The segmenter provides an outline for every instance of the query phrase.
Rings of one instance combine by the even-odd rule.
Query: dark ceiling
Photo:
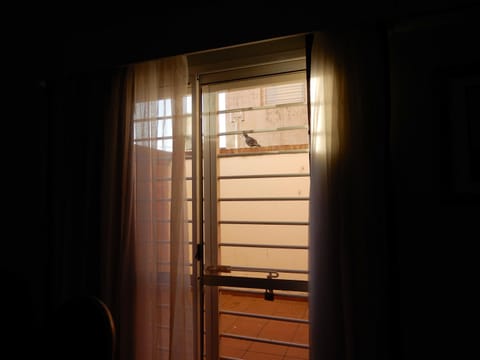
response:
[[[57,71],[63,69],[122,64],[158,57],[209,49],[316,30],[354,28],[358,26],[386,26],[407,19],[418,18],[461,11],[466,12],[478,8],[480,0],[461,0],[457,1],[437,0],[408,0],[369,4],[364,2],[336,1],[329,5],[322,4],[297,6],[288,8],[277,2],[269,6],[264,2],[242,1],[236,5],[211,5],[200,8],[171,8],[156,10],[142,9],[111,11],[96,9],[61,9],[57,6],[51,9],[46,8],[30,9],[29,13],[13,16],[11,25],[4,25],[3,33],[7,34],[4,46],[7,62],[12,60],[12,65],[29,66],[37,73]]]

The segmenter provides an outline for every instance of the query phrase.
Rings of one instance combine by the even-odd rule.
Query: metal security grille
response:
[[[296,327],[308,333],[308,316],[283,316],[280,309],[275,313],[257,310],[249,311],[247,304],[241,311],[228,304],[229,296],[241,298],[245,305],[247,296],[256,297],[256,301],[278,301],[302,303],[306,310],[308,303],[308,242],[309,162],[308,123],[305,72],[281,74],[202,87],[202,113],[204,165],[205,263],[204,273],[207,352],[217,351],[219,359],[234,359],[232,349],[243,344],[259,344],[277,349],[299,349],[308,352],[308,338],[287,340],[282,336],[268,336],[267,329],[273,323],[283,328]],[[231,324],[247,323],[255,324],[250,328],[262,327],[264,332],[253,333]],[[249,146],[248,136],[254,138],[260,146]]]

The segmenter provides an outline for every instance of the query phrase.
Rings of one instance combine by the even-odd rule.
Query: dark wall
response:
[[[479,352],[471,326],[478,321],[478,305],[476,265],[478,261],[475,248],[480,236],[480,180],[471,178],[477,190],[470,192],[455,186],[452,181],[457,174],[451,165],[463,159],[452,156],[455,124],[461,125],[466,119],[458,112],[450,113],[450,85],[452,77],[475,78],[477,89],[480,85],[480,58],[478,12],[460,14],[445,14],[396,24],[390,32],[391,92],[391,125],[390,129],[394,228],[399,279],[398,305],[403,334],[402,339],[405,359],[430,358],[441,356],[453,358],[478,357]],[[477,111],[474,121],[478,126],[480,119]],[[476,133],[476,147],[480,141],[478,129]],[[477,90],[475,109],[480,104]],[[468,132],[464,133],[463,143],[468,140]]]
[[[6,345],[5,351],[13,350],[20,359],[37,343],[31,335],[41,328],[45,316],[47,287],[49,276],[49,249],[47,231],[47,185],[48,99],[44,84],[40,80],[43,76],[43,65],[40,57],[37,58],[38,49],[34,42],[26,41],[16,32],[16,26],[9,29],[2,29],[2,109],[2,180],[3,190],[2,195],[3,239],[0,254],[0,285],[1,289],[0,306],[2,310],[2,327],[6,335],[1,343]],[[32,340],[29,346],[23,340],[27,338]]]

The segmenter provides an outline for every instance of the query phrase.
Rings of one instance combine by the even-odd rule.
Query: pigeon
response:
[[[248,146],[251,147],[260,147],[260,145],[255,138],[249,136],[246,131],[243,131],[243,136],[245,137],[245,141]]]

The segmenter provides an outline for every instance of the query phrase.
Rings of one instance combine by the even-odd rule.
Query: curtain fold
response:
[[[309,252],[310,290],[310,359],[334,360],[353,359],[388,359],[387,245],[385,179],[385,163],[387,138],[386,81],[381,36],[374,30],[344,33],[314,33],[309,53],[309,76],[311,129],[311,170]]]
[[[188,236],[188,218],[186,197],[185,156],[185,139],[187,132],[186,98],[187,94],[187,64],[185,56],[178,56],[133,65],[134,79],[134,101],[136,105],[134,117],[135,141],[135,256],[137,285],[135,318],[136,324],[136,359],[166,358],[179,360],[192,358],[192,297],[189,277]]]
[[[154,359],[193,359],[193,314],[190,264],[186,168],[186,146],[188,142],[190,117],[188,113],[187,60],[183,55],[130,65],[118,79],[117,94],[113,94],[106,135],[104,178],[105,227],[103,236],[105,264],[103,287],[107,304],[111,304],[118,330],[117,359],[149,360]]]
[[[133,134],[132,130],[133,98],[133,74],[130,69],[126,68],[117,71],[112,80],[112,88],[109,106],[105,115],[103,161],[103,179],[101,196],[102,214],[101,228],[102,258],[100,297],[111,310],[116,330],[115,359],[125,360],[134,358],[134,347],[131,341],[134,337],[135,291],[136,286],[134,249],[134,202],[133,173],[131,167],[133,159]]]

